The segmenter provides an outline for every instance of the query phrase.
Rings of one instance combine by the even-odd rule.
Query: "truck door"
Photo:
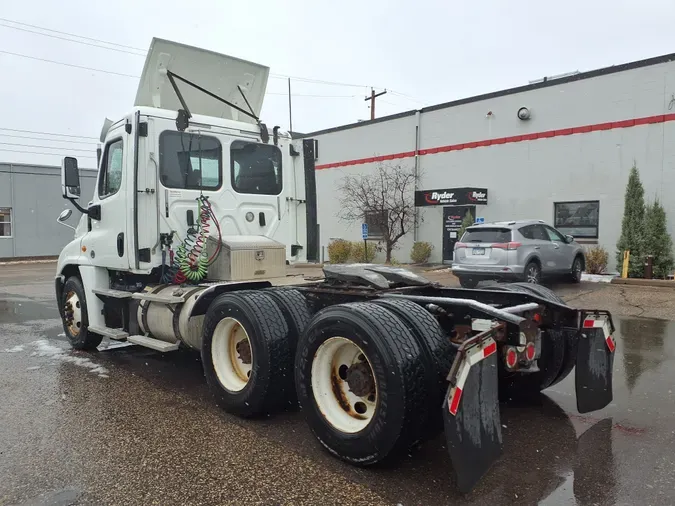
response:
[[[82,242],[84,253],[90,257],[93,265],[114,269],[128,269],[130,265],[127,253],[128,238],[128,222],[129,212],[128,191],[129,185],[133,185],[133,175],[129,168],[133,166],[133,154],[129,135],[125,132],[123,123],[109,130],[101,159],[95,192],[89,210],[90,231],[86,235]]]

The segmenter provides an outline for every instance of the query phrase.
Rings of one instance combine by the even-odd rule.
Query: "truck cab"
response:
[[[215,222],[222,236],[263,236],[285,245],[287,263],[307,261],[307,220],[305,173],[311,167],[305,167],[302,142],[294,142],[289,133],[274,127],[272,136],[259,119],[269,72],[267,67],[197,48],[154,38],[147,57],[133,108],[129,114],[115,122],[106,119],[100,137],[97,180],[94,194],[86,206],[77,205],[85,212],[75,238],[63,251],[59,260],[59,274],[70,265],[89,265],[116,271],[147,275],[169,264],[168,249],[185,241],[189,230],[199,226],[198,197],[207,198],[213,213],[210,234],[216,234]],[[62,183],[64,197],[75,201],[80,198],[77,160],[68,157],[64,161]]]

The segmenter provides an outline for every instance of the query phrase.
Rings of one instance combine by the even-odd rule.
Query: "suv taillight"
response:
[[[492,248],[497,249],[512,250],[516,250],[523,244],[519,242],[510,242],[508,243],[496,243],[492,245]]]
[[[457,242],[456,244],[455,242],[454,250],[460,249],[462,248],[466,248],[467,246],[467,244],[465,243]]]

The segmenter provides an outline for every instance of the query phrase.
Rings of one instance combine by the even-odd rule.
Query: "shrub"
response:
[[[428,242],[415,242],[412,247],[410,256],[413,263],[421,264],[422,263],[427,263],[431,255],[433,249],[433,245]]]
[[[364,250],[365,246],[363,241],[356,241],[351,244],[350,255],[349,257],[350,261],[357,263],[363,263],[364,261],[367,263],[371,263],[374,261],[376,254],[378,250],[378,246],[372,242],[367,242],[367,255],[364,260]]]
[[[605,272],[609,258],[609,254],[606,249],[601,246],[597,245],[586,249],[585,254],[585,271],[590,274],[602,274]]]
[[[653,255],[653,275],[657,278],[664,278],[671,273],[674,264],[672,239],[667,231],[666,214],[664,209],[657,198],[653,203],[648,205],[646,209],[645,220],[645,255]]]
[[[624,197],[624,213],[622,221],[621,234],[617,243],[616,260],[619,270],[623,264],[623,255],[626,250],[630,250],[630,257],[628,271],[628,277],[637,278],[643,277],[644,269],[644,219],[645,215],[644,190],[635,163],[631,169]]]
[[[349,260],[351,252],[352,243],[346,240],[342,239],[334,239],[329,243],[328,248],[329,261],[333,264],[340,264],[345,263]]]

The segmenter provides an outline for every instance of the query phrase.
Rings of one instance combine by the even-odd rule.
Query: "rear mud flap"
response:
[[[599,410],[605,407],[613,400],[612,383],[612,375],[614,358],[615,342],[611,334],[611,325],[605,316],[586,318],[578,342],[577,357],[575,373],[575,383],[577,403],[577,408],[580,413],[584,413]]]
[[[463,493],[468,493],[485,474],[502,453],[502,439],[498,395],[498,381],[497,352],[492,352],[489,356],[472,365],[470,358],[465,359],[459,368],[458,376],[461,380],[456,384],[449,387],[443,406],[444,429],[448,449],[456,477],[458,489]],[[466,367],[467,371],[462,371],[462,366]],[[478,353],[483,353],[479,348]]]

